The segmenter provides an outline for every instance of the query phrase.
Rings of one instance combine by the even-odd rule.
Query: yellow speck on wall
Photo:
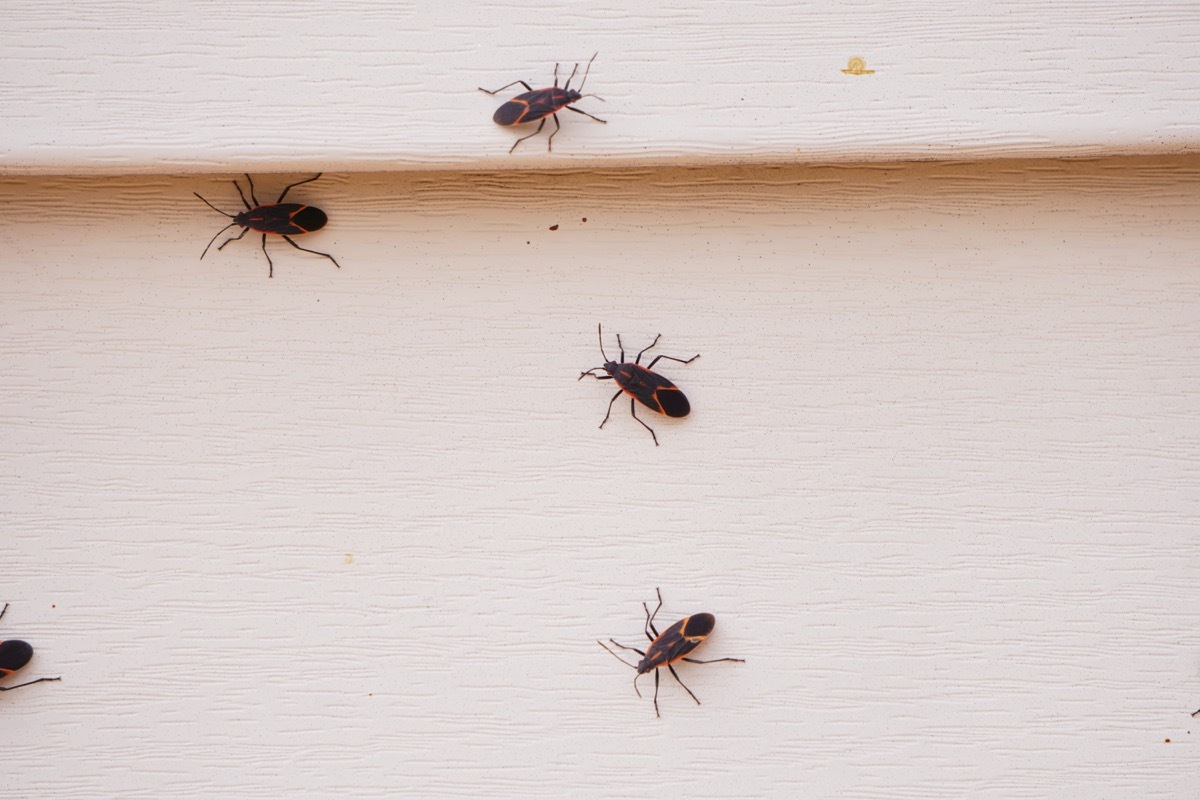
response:
[[[842,70],[843,74],[860,75],[865,75],[874,74],[876,70],[869,70],[865,69],[865,60],[857,56],[849,59],[847,68]]]

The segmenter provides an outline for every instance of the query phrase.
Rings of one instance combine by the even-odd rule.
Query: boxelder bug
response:
[[[640,692],[637,688],[637,680],[641,675],[653,670],[655,674],[655,689],[654,702],[656,717],[660,716],[657,701],[660,668],[667,667],[675,679],[699,705],[700,701],[688,687],[684,685],[673,667],[674,663],[681,660],[693,663],[713,663],[725,661],[745,663],[744,659],[726,658],[703,661],[685,657],[707,639],[715,625],[715,617],[708,613],[695,614],[678,621],[660,634],[655,628],[653,621],[663,603],[660,590],[656,588],[658,603],[654,612],[650,612],[648,604],[643,603],[646,614],[645,634],[651,643],[646,651],[619,644],[612,639],[608,640],[615,646],[638,653],[642,658],[636,666],[628,663],[605,645],[597,640],[598,644],[620,661],[636,670],[634,685],[635,691],[640,699]]]
[[[17,640],[0,641],[0,678],[6,678],[26,665],[32,659],[33,649],[27,642]],[[61,677],[50,678],[46,677],[9,687],[0,687],[0,691],[6,691],[46,681],[60,681]],[[0,608],[0,618],[2,618],[8,607],[7,602],[2,610]]]
[[[565,109],[587,116],[606,125],[605,121],[570,105],[586,96],[604,100],[595,95],[583,95],[581,91],[587,79],[591,64],[598,52],[589,61],[578,90],[572,90],[569,85],[577,72],[577,63],[563,88],[558,87],[558,64],[555,65],[554,87],[536,90],[520,79],[493,91],[479,87],[480,91],[494,95],[516,84],[521,84],[528,91],[510,100],[498,108],[493,117],[494,123],[504,126],[511,126],[541,120],[541,124],[535,132],[516,141],[510,149],[510,155],[521,142],[540,133],[548,116],[554,119],[556,128],[548,140],[548,151],[552,151],[552,140],[561,127],[556,112]]]
[[[610,361],[604,353],[601,328],[598,324],[601,351],[606,364],[580,373],[579,380],[588,375],[600,380],[615,380],[621,388],[611,399],[606,415],[600,426],[601,430],[610,417],[612,404],[623,392],[631,395],[631,415],[651,433],[657,447],[657,435],[646,423],[636,416],[636,401],[659,413],[672,417],[686,417],[690,412],[690,404],[682,391],[666,378],[650,370],[662,358],[688,365],[700,355],[685,360],[659,354],[646,367],[640,366],[640,358],[647,351],[655,346],[661,334],[646,348],[639,352],[634,363],[624,363],[625,356],[619,333],[617,337],[621,362]],[[598,370],[603,370],[608,374],[602,376],[594,373]]]
[[[273,263],[266,249],[267,234],[279,235],[296,249],[323,256],[340,268],[339,264],[331,255],[300,247],[288,236],[312,232],[323,228],[328,221],[327,214],[317,207],[294,203],[282,203],[290,188],[318,180],[323,173],[318,173],[315,177],[294,183],[284,188],[275,204],[259,204],[255,196],[253,184],[250,176],[246,174],[253,207],[246,199],[237,180],[233,181],[247,210],[235,215],[222,211],[197,193],[193,193],[211,208],[234,220],[211,239],[201,256],[202,260],[211,245],[229,227],[240,226],[244,229],[239,235],[232,237],[218,247],[218,251],[231,242],[241,239],[250,230],[262,233],[262,249],[269,263],[269,277],[273,278]]]

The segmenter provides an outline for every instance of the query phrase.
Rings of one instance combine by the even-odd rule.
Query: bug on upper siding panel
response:
[[[554,67],[554,87],[535,90],[524,80],[515,81],[496,90],[487,90],[479,87],[480,91],[493,95],[520,83],[527,91],[499,106],[492,119],[496,124],[507,127],[542,120],[535,132],[517,140],[509,150],[510,155],[520,143],[539,134],[544,128],[547,116],[554,118],[556,129],[548,138],[548,152],[552,150],[552,140],[561,127],[556,113],[564,109],[581,114],[601,123],[608,124],[604,120],[570,105],[585,97],[592,97],[603,102],[602,98],[595,95],[585,95],[581,93],[587,79],[591,64],[599,53],[595,53],[589,61],[578,90],[571,89],[570,85],[577,72],[578,63],[562,88],[558,87],[558,63]]]
[[[249,174],[245,175],[253,205],[248,201],[237,181],[233,181],[246,210],[235,215],[222,211],[197,193],[193,193],[211,208],[234,220],[212,237],[201,256],[202,260],[214,241],[230,227],[242,226],[242,232],[224,242],[217,250],[222,250],[227,244],[242,239],[250,229],[262,234],[262,250],[269,263],[269,278],[273,278],[273,263],[266,246],[268,234],[278,235],[298,250],[322,256],[333,262],[340,269],[340,264],[329,254],[301,247],[292,240],[289,236],[312,232],[324,228],[329,218],[319,207],[301,204],[281,202],[291,188],[318,180],[324,173],[319,173],[314,177],[291,184],[284,188],[276,202],[272,204],[261,204],[256,199],[252,180]]]
[[[661,336],[657,335],[654,341],[640,352],[632,363],[624,362],[625,356],[619,333],[617,337],[620,353],[620,362],[609,360],[603,349],[602,328],[598,325],[601,352],[605,361],[604,365],[582,372],[577,380],[589,375],[599,380],[615,380],[620,389],[611,399],[604,419],[599,426],[601,430],[610,417],[612,404],[623,392],[631,396],[631,416],[650,432],[655,444],[659,444],[654,430],[636,415],[636,402],[640,402],[653,411],[677,418],[684,417],[690,413],[690,404],[683,392],[670,380],[651,370],[661,358],[688,365],[697,358],[698,354],[687,360],[659,354],[646,366],[640,366],[640,359],[644,353],[656,345]],[[594,374],[602,369],[607,375]]]
[[[34,652],[32,646],[22,640],[0,641],[0,679],[8,677],[28,664]],[[5,687],[0,686],[0,691],[6,691],[46,681],[60,681],[61,677],[44,677],[13,686]],[[8,607],[7,602],[0,611],[0,618],[2,618]]]
[[[675,679],[699,706],[699,699],[680,679],[673,665],[680,660],[700,664],[723,662],[745,663],[745,659],[731,658],[700,660],[685,657],[703,643],[715,627],[715,617],[707,612],[689,616],[673,624],[660,634],[654,626],[654,619],[663,604],[660,590],[656,588],[658,604],[652,614],[647,603],[642,603],[646,613],[645,634],[651,643],[645,651],[609,640],[614,646],[637,653],[643,657],[636,666],[627,662],[597,639],[598,644],[621,662],[635,669],[634,689],[640,699],[640,691],[637,687],[637,679],[646,672],[654,671],[655,677],[654,705],[657,717],[661,717],[657,700],[659,685],[659,669],[666,667]]]

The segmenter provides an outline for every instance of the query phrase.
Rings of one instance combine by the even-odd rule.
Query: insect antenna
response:
[[[202,253],[201,260],[202,260],[213,242],[222,234],[231,227],[237,226],[237,222],[233,222],[221,229],[210,241]]]
[[[625,661],[613,651],[597,639],[598,644],[615,658],[619,661],[627,666],[636,670],[636,666]]]
[[[629,667],[637,670],[636,666],[625,661],[613,651],[597,639],[597,643],[619,661]],[[642,673],[635,674],[634,683],[635,692],[640,699],[641,695],[637,685],[637,681],[640,677]],[[635,652],[642,652],[635,649]],[[635,648],[627,648],[631,650]]]
[[[197,193],[193,192],[195,196],[211,208],[219,213],[232,219],[234,218],[234,215],[223,211],[215,206]]]
[[[603,348],[602,325],[598,323],[598,335],[600,347],[603,356],[606,363],[610,361],[607,357]]]
[[[581,82],[577,90],[578,91],[582,92],[583,87],[586,83],[587,77],[590,72],[590,68],[595,58],[598,54],[598,50],[592,57],[589,61],[586,69],[584,77]]]

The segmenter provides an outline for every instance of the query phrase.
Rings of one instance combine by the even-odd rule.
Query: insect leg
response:
[[[725,658],[709,660],[699,660],[685,657],[682,660],[692,663],[703,664],[714,663],[728,661],[730,662],[745,663],[745,659],[733,658]]]
[[[655,686],[654,703],[656,714],[656,718],[660,718],[659,708],[658,707],[657,698],[659,686],[659,670],[655,668],[654,672],[655,676]]]
[[[233,227],[237,223],[231,223],[220,230],[212,238],[202,253],[201,259],[203,259],[211,245],[216,239],[230,227]],[[245,230],[243,230],[244,235]]]
[[[494,95],[514,85],[519,84],[523,86],[528,91],[533,91],[531,86],[523,80],[517,80],[496,90],[487,90],[480,87],[476,87],[481,91],[489,94]]]
[[[301,247],[297,244],[287,235],[282,235],[282,238],[294,247],[302,251],[323,256],[329,259],[340,269],[340,266],[332,256],[326,253],[316,251]]]
[[[0,618],[1,620],[3,616],[5,612],[6,612],[9,605],[8,603],[5,603],[4,608],[0,610]]]
[[[241,187],[238,183],[238,181],[233,181],[233,187],[238,191],[238,195],[241,199],[241,204],[245,206],[247,211],[249,211],[255,207],[250,204],[250,200],[247,200],[245,194],[242,194]],[[198,193],[196,197],[200,197]]]
[[[317,175],[311,178],[291,184],[283,189],[276,203],[281,203],[290,189],[296,186],[315,181],[321,177],[324,173],[318,173]]]
[[[601,430],[608,420],[610,416],[611,412],[611,408],[616,399],[623,393],[623,390],[619,390],[613,397],[610,401],[606,415],[599,427]]]
[[[653,429],[643,421],[636,416],[636,400],[631,398],[631,414],[636,421],[637,421],[650,432],[656,446],[659,446],[656,435]]]
[[[554,137],[561,128],[561,125],[557,116],[557,112],[551,115],[555,122],[556,128],[554,132],[550,134],[548,141],[548,152],[552,151],[552,141]]]
[[[576,63],[573,69],[571,74],[564,85],[564,90],[569,89],[571,81],[572,81],[577,73],[578,63]],[[555,78],[555,86],[557,87],[557,65],[556,63]]]
[[[661,338],[661,334],[658,334],[653,342],[637,354],[634,364],[640,364],[640,359],[644,353],[655,346],[660,338]]]
[[[700,706],[700,702],[694,694],[681,680],[674,669],[672,665],[668,664],[667,666],[673,676],[676,680],[688,693]]]
[[[510,149],[509,153],[512,153],[520,143],[539,134],[544,127],[546,119],[542,118],[538,128],[534,133],[518,139]]]
[[[6,691],[46,681],[60,681],[62,677],[57,677],[51,678],[48,677],[44,678],[40,678],[35,680],[9,687],[0,687],[0,691]]]
[[[650,612],[646,603],[643,604],[647,617],[645,633],[652,643],[659,633],[653,624],[653,620],[661,608],[663,602],[661,596],[661,592],[659,588],[656,588],[659,603],[653,613]],[[651,630],[655,636],[650,636]]]
[[[246,235],[246,231],[250,230],[250,228],[242,228],[241,233],[235,236],[231,236],[219,247],[216,249],[223,249],[229,242],[238,241],[241,237]],[[226,228],[232,228],[234,225],[226,225]],[[204,258],[202,254],[199,258]],[[215,235],[213,239],[217,239]]]
[[[248,182],[250,197],[256,207],[260,205],[260,204],[256,197],[251,177],[248,173],[245,176]]]
[[[567,110],[587,116],[592,119],[603,124],[607,124],[607,121],[594,116],[587,112],[581,110],[572,106],[566,106]]]
[[[273,278],[273,262],[270,257],[266,247],[267,234],[263,233],[262,236],[262,250],[268,261],[269,265],[269,278]]]
[[[594,374],[594,370],[603,369],[603,367],[598,367],[588,371],[582,372],[578,380],[585,376],[589,375],[599,380],[613,380],[612,376],[608,375],[598,375]]]
[[[650,369],[661,359],[665,359],[675,361],[684,364],[689,364],[697,358],[698,358],[700,354],[698,354],[689,359],[685,360],[673,357],[663,355],[659,355],[645,368]]]
[[[635,652],[644,657],[645,655],[644,651],[633,647],[622,645],[616,642],[610,638],[609,642],[617,647],[622,649],[629,650]]]

